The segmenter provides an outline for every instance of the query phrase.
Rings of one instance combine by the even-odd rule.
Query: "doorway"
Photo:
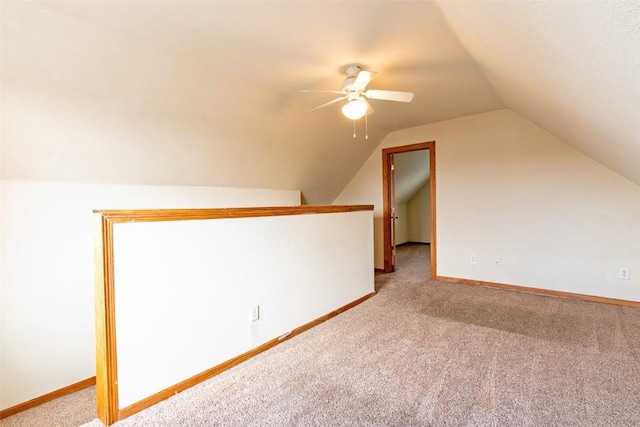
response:
[[[396,204],[395,155],[423,150],[428,150],[429,163],[424,168],[428,167],[429,206],[430,220],[430,278],[436,278],[436,186],[435,141],[390,148],[382,150],[383,162],[383,234],[384,256],[384,272],[388,273],[396,270],[396,222],[398,218]]]

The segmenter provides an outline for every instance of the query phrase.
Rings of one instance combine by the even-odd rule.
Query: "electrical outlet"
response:
[[[630,278],[630,269],[627,267],[621,267],[619,270],[618,278],[621,279],[625,280],[629,280]]]
[[[257,305],[253,307],[251,311],[251,322],[254,322],[259,320],[260,318],[260,309],[259,305]]]
[[[470,255],[469,260],[470,264],[475,264],[477,263],[477,259],[476,255]]]
[[[495,267],[500,267],[501,265],[501,261],[500,257],[495,257],[493,263]]]

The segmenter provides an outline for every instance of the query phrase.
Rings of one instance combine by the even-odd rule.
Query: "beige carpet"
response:
[[[12,416],[0,421],[0,427],[76,427],[92,420],[96,418],[96,399],[95,386],[74,393],[46,403],[39,406]]]
[[[634,309],[428,280],[428,245],[407,245],[398,251],[399,270],[394,274],[376,276],[378,295],[355,308],[220,375],[140,413],[115,424],[119,427],[144,426],[624,426],[640,425],[640,310]],[[102,426],[96,419],[84,426]]]

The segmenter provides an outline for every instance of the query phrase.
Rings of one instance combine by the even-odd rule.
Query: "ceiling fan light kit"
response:
[[[342,111],[345,117],[352,120],[356,120],[364,117],[367,112],[368,108],[368,104],[364,100],[360,99],[353,99],[346,104],[342,107]]]

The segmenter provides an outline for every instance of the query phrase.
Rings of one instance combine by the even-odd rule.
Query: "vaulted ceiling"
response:
[[[508,107],[640,186],[640,3],[635,1],[582,2],[488,1],[332,1],[90,1],[1,2],[2,178],[169,185],[201,185],[300,189],[309,203],[331,203],[388,132]],[[368,139],[363,120],[357,122],[355,140],[352,123],[340,115],[338,103],[312,113],[306,112],[336,95],[299,92],[303,89],[339,90],[346,66],[354,63],[378,72],[369,88],[412,91],[416,98],[409,104],[371,100],[376,113],[368,117]]]

